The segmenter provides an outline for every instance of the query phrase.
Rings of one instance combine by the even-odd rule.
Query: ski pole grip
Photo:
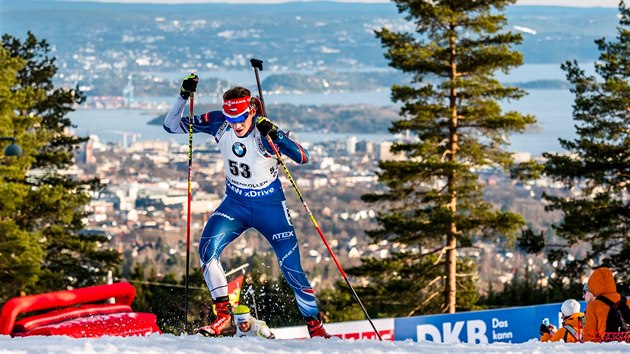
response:
[[[263,61],[259,59],[252,58],[251,57],[250,62],[254,70],[259,95],[263,116],[266,116],[266,112],[265,108],[264,101],[261,84],[259,74],[259,70],[262,71],[263,69]]]
[[[252,58],[251,60],[250,58],[250,62],[253,68],[256,68],[260,70],[261,71],[263,71],[263,61],[259,59]]]

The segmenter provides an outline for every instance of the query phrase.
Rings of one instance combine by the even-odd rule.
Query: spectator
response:
[[[580,312],[580,305],[574,298],[564,301],[561,307],[562,318],[563,320],[561,329],[556,330],[555,326],[542,324],[540,325],[541,342],[552,342],[563,341],[567,343],[582,342],[582,331],[583,327],[584,313]]]
[[[602,267],[595,270],[591,275],[586,286],[596,299],[589,302],[586,311],[584,331],[584,337],[585,341],[591,341],[598,342],[611,340],[606,334],[607,320],[610,306],[596,298],[602,296],[615,303],[621,300],[621,295],[617,293],[615,283],[612,272],[609,268]]]

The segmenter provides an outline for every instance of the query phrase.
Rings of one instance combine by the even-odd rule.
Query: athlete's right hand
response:
[[[259,130],[263,137],[268,135],[272,140],[276,140],[279,136],[277,129],[277,128],[268,118],[260,116],[256,123],[256,124],[257,129]]]
[[[183,80],[182,85],[180,89],[180,95],[183,99],[187,100],[190,96],[191,91],[192,92],[196,92],[197,85],[199,80],[198,76],[193,73],[189,75]]]

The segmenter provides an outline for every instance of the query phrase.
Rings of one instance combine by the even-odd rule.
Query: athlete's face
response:
[[[250,321],[245,321],[247,322],[240,322],[237,324],[239,328],[242,332],[248,332],[251,326]]]
[[[229,123],[230,126],[234,131],[237,136],[238,137],[242,137],[246,135],[250,130],[252,126],[253,122],[253,118],[256,113],[256,109],[252,107],[249,112],[248,116],[243,122],[239,123]]]

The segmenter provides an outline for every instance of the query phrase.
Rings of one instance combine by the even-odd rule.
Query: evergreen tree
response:
[[[417,34],[397,32],[384,28],[375,33],[384,47],[391,66],[412,76],[411,84],[392,86],[392,100],[401,103],[401,120],[395,121],[390,129],[391,133],[411,133],[415,139],[395,143],[390,151],[404,155],[404,159],[379,162],[379,180],[387,187],[384,191],[363,195],[363,200],[383,206],[377,217],[380,228],[367,232],[374,241],[387,240],[392,244],[402,245],[384,260],[373,259],[351,273],[364,275],[384,286],[384,291],[369,298],[386,306],[418,310],[401,312],[400,315],[418,314],[428,311],[453,311],[473,308],[476,297],[469,295],[474,287],[475,265],[457,257],[458,248],[471,245],[473,241],[485,237],[497,240],[502,237],[509,237],[525,223],[521,216],[507,211],[498,211],[482,199],[482,187],[475,171],[484,168],[509,168],[514,161],[506,149],[508,134],[522,131],[535,122],[535,118],[514,112],[503,112],[499,104],[503,100],[520,99],[525,93],[520,89],[504,86],[494,77],[497,70],[505,72],[522,64],[522,55],[509,47],[521,42],[521,37],[504,29],[506,19],[502,12],[513,0],[464,1],[460,0],[423,1],[419,0],[395,0],[398,8],[415,27]],[[438,307],[418,307],[419,302],[427,305],[435,301],[440,298]],[[410,285],[419,293],[409,294]]]
[[[185,276],[179,282],[176,275],[171,273],[158,277],[154,268],[150,268],[148,277],[145,281],[143,267],[137,263],[131,275],[131,281],[137,290],[137,294],[132,307],[137,311],[151,312],[157,316],[157,324],[163,332],[181,335],[184,331],[186,326],[184,319],[186,310],[184,301],[185,287]],[[211,298],[207,291],[200,268],[195,268],[190,274],[188,295],[189,299],[188,320],[192,329],[208,324],[213,316]]]
[[[516,270],[512,280],[505,283],[501,291],[494,291],[491,286],[488,293],[479,299],[479,305],[483,307],[494,308],[534,305],[557,302],[562,302],[569,298],[579,299],[582,295],[582,288],[568,284],[564,284],[561,279],[549,279],[548,283],[542,285],[539,281],[539,273],[526,270]]]
[[[0,156],[0,281],[3,285],[0,289],[0,303],[6,302],[10,298],[19,294],[37,281],[40,270],[41,248],[38,242],[40,235],[36,233],[30,233],[22,229],[15,217],[28,194],[29,188],[24,184],[15,181],[25,175],[28,158]],[[15,137],[26,154],[30,151],[28,145],[24,145],[26,136],[13,127],[15,111],[29,104],[31,95],[24,91],[19,93],[10,90],[16,83],[17,73],[24,68],[24,60],[10,56],[9,52],[0,47],[0,136],[7,138]],[[5,141],[1,141],[0,152],[5,150]]]
[[[566,247],[555,247],[548,250],[554,259],[562,260],[558,268],[559,274],[570,282],[579,281],[586,269],[595,266],[608,266],[617,272],[618,291],[630,292],[630,193],[630,11],[622,1],[619,6],[620,18],[617,39],[609,42],[602,38],[595,41],[601,54],[595,65],[596,76],[587,76],[576,61],[567,61],[562,66],[575,96],[573,115],[576,125],[577,138],[573,140],[559,139],[561,145],[568,153],[544,154],[547,159],[543,173],[569,186],[574,193],[568,197],[544,195],[549,204],[546,210],[562,212],[564,217],[562,222],[554,227],[560,237],[566,241]],[[580,252],[575,260],[570,261],[565,257],[571,248],[588,245],[588,253]],[[523,243],[532,242],[524,238]]]
[[[97,180],[81,180],[63,172],[73,165],[73,151],[87,139],[70,135],[67,130],[72,126],[66,114],[74,110],[74,105],[83,102],[84,98],[78,89],[55,88],[52,82],[57,70],[54,57],[49,57],[50,49],[46,40],[39,40],[30,32],[24,41],[5,33],[2,39],[2,47],[9,57],[21,60],[24,64],[17,72],[9,91],[18,98],[18,102],[2,101],[2,112],[8,112],[2,119],[2,130],[13,133],[24,150],[24,155],[14,162],[20,168],[8,177],[3,176],[1,188],[21,193],[10,199],[12,203],[2,205],[2,217],[12,219],[19,234],[37,241],[43,255],[39,261],[41,269],[36,283],[20,289],[31,293],[85,286],[102,283],[108,270],[115,270],[120,262],[120,255],[114,250],[100,249],[99,244],[108,242],[104,235],[82,234],[83,220],[89,213],[86,208],[91,199],[91,192],[102,187]]]

